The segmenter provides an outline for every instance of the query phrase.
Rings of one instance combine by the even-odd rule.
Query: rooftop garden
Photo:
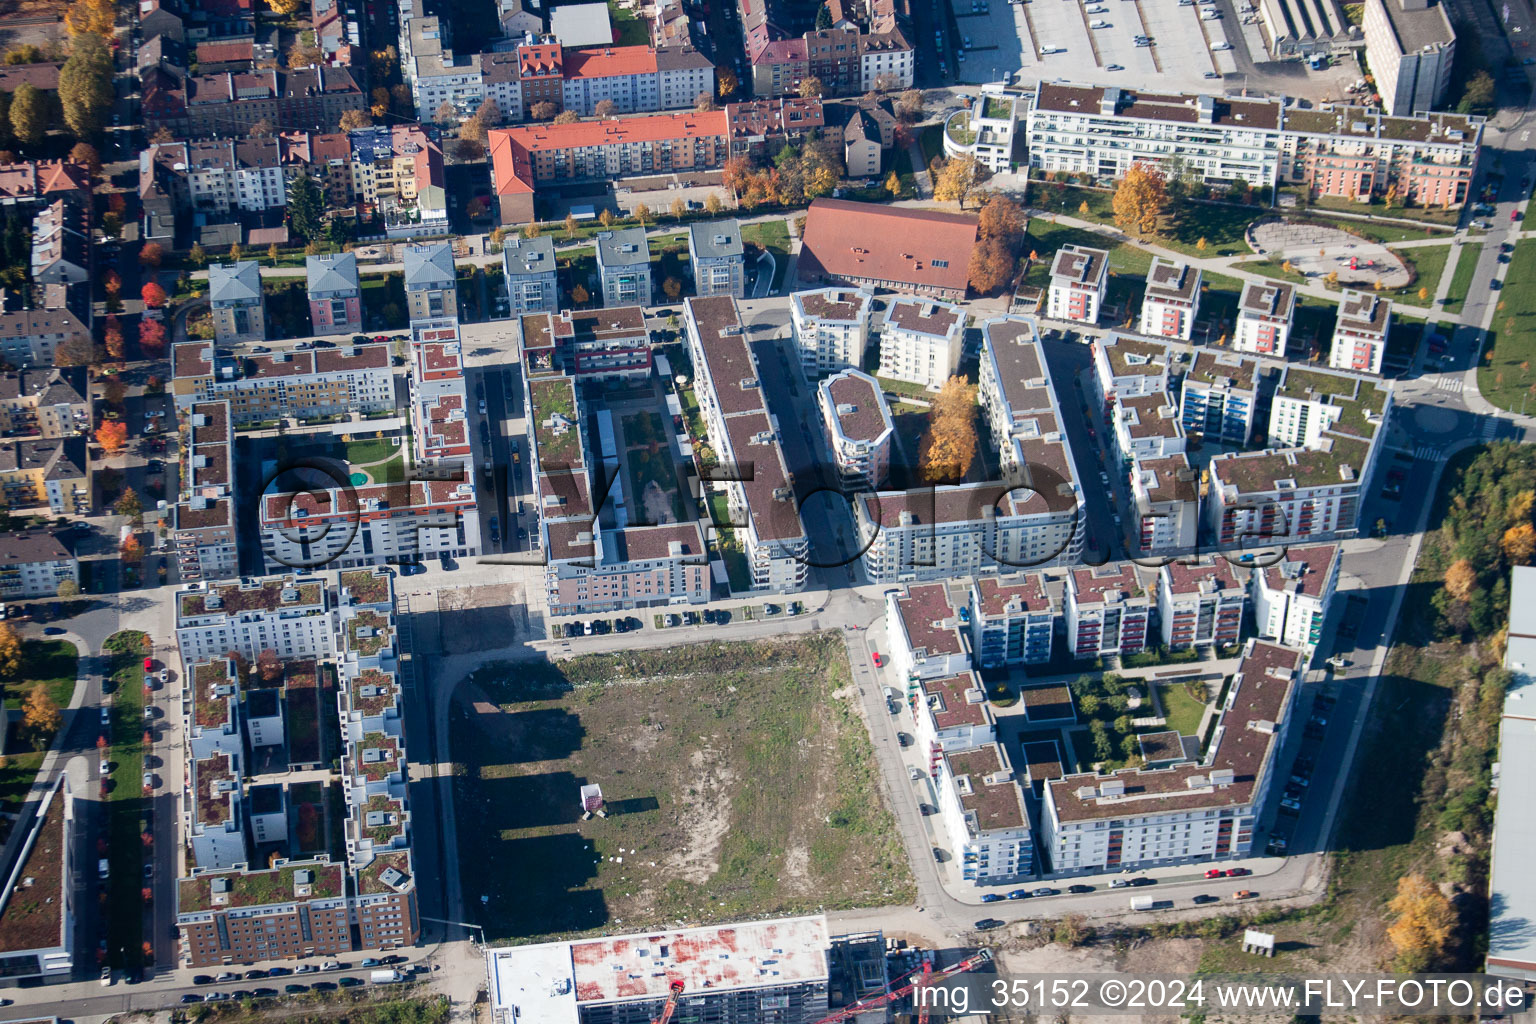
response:
[[[399,745],[396,739],[381,732],[366,733],[355,749],[356,771],[370,781],[382,781],[399,769]],[[370,751],[381,751],[376,757],[370,756]]]
[[[529,381],[529,388],[536,422],[538,453],[541,467],[547,471],[556,466],[573,466],[581,462],[581,453],[573,383],[567,378],[559,377]],[[567,429],[557,432],[552,421],[557,416],[562,417],[568,425]]]
[[[307,685],[295,685],[291,680],[287,690],[285,704],[286,718],[285,722],[290,764],[300,765],[317,764],[323,759],[320,731],[320,693],[313,671],[306,678]]]
[[[374,860],[357,874],[359,895],[385,894],[404,890],[409,888],[411,876],[411,863],[408,849],[379,854]],[[381,877],[385,871],[392,867],[406,877],[398,889],[385,884]]]
[[[212,588],[206,591],[182,593],[180,607],[182,616],[198,616],[213,612],[230,615],[250,610],[272,612],[284,604],[299,605],[315,605],[321,602],[323,595],[323,585],[317,581],[298,583],[289,577],[251,587],[232,585]],[[297,601],[283,602],[283,592],[291,588],[297,590]],[[217,608],[208,608],[207,598],[211,595],[219,599]]]
[[[204,728],[221,728],[229,722],[229,696],[220,696],[215,691],[217,687],[233,684],[234,680],[230,674],[229,663],[225,658],[217,661],[197,663],[193,669],[194,720],[197,725]]]
[[[340,866],[321,862],[311,862],[287,865],[269,870],[250,872],[231,872],[203,875],[179,881],[180,895],[178,906],[181,911],[209,910],[214,907],[212,885],[213,879],[227,879],[230,884],[227,901],[218,905],[222,907],[252,907],[282,904],[297,900],[337,898],[343,895],[343,874]],[[308,871],[311,877],[309,896],[300,897],[295,896],[295,874],[300,871]]]
[[[1012,118],[1014,108],[1011,100],[1001,97],[989,96],[984,99],[982,116],[986,119],[993,120],[1008,120]]]
[[[353,604],[380,604],[389,600],[389,578],[387,574],[377,574],[370,570],[354,570],[340,573],[340,585],[349,591]]]
[[[223,784],[233,779],[231,760],[228,755],[219,753],[194,762],[196,785],[197,812],[196,821],[206,825],[220,825],[229,820],[231,813],[229,791],[223,788]]]
[[[364,611],[353,614],[347,621],[346,629],[349,649],[365,657],[376,655],[391,643],[390,618],[386,615],[371,611]]]
[[[398,837],[403,835],[405,827],[405,811],[403,801],[383,794],[375,794],[359,809],[359,818],[363,833],[378,847],[388,846]],[[374,826],[367,825],[367,817],[368,813],[392,813],[396,816],[393,824]]]
[[[19,875],[17,884],[10,894],[0,915],[0,951],[9,952],[53,948],[63,945],[67,939],[62,935],[63,889],[63,869],[65,850],[63,795],[55,792]]]
[[[352,676],[349,682],[348,695],[350,708],[369,717],[379,715],[397,704],[398,688],[392,674],[369,668]]]
[[[946,123],[945,130],[950,139],[957,144],[963,146],[973,145],[976,139],[976,131],[971,127],[969,112],[961,110],[952,115]]]

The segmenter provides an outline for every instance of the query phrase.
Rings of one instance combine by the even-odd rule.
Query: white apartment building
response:
[[[1016,98],[1005,94],[982,92],[969,108],[956,111],[945,121],[942,142],[945,156],[950,158],[972,156],[978,164],[994,174],[1008,171],[1012,166],[1016,125]]]
[[[1177,367],[1183,356],[1164,343],[1111,332],[1090,342],[1094,372],[1090,382],[1098,413],[1108,422],[1111,398],[1117,395],[1129,398],[1153,394],[1170,393],[1170,367]]]
[[[1042,663],[1050,660],[1057,625],[1063,614],[1061,595],[1063,591],[1061,581],[1048,579],[1043,571],[1031,571],[1008,577],[981,577],[972,583],[970,592],[971,642],[977,663],[984,668],[994,668],[1005,665]]]
[[[1215,645],[1224,646],[1236,643],[1239,638],[1247,594],[1227,558],[1219,556],[1193,565],[1178,561],[1162,564],[1158,574],[1158,607],[1162,641],[1171,650]]]
[[[281,208],[286,204],[285,181],[280,161],[280,144],[276,138],[193,141],[160,145],[160,151],[185,178],[188,196],[195,211],[223,214],[236,210],[254,213]]]
[[[966,315],[962,307],[936,300],[902,296],[889,302],[880,341],[879,375],[934,388],[941,386],[957,370],[962,354]]]
[[[205,758],[217,752],[238,755],[244,750],[240,721],[240,685],[235,662],[226,656],[207,661],[184,662],[187,683],[193,694],[192,700],[185,703],[187,713],[184,720],[189,756],[194,760]]]
[[[1110,655],[1138,653],[1146,647],[1154,605],[1149,582],[1132,562],[1069,569],[1067,574],[1066,631],[1068,650],[1074,658],[1081,660]]]
[[[1367,60],[1376,80],[1376,88],[1387,111],[1393,115],[1409,115],[1434,109],[1442,104],[1451,81],[1456,35],[1444,3],[1427,0],[1366,0],[1362,22]]]
[[[533,313],[556,313],[559,309],[558,275],[552,237],[541,235],[534,238],[513,237],[505,239],[503,245],[503,266],[510,312],[515,316]]]
[[[1082,773],[1046,782],[1041,820],[1040,850],[1053,871],[1078,873],[1118,871],[1125,868],[1245,857],[1252,852],[1255,826],[1279,786],[1277,757],[1283,747],[1301,664],[1300,652],[1250,639],[1230,686],[1204,762],[1181,761],[1166,767],[1125,769],[1106,775]]]
[[[911,585],[901,590],[889,590],[885,596],[885,625],[890,644],[890,670],[896,678],[904,680],[940,679],[968,673],[971,667],[958,616],[944,583]]]
[[[1210,185],[1244,181],[1257,188],[1274,184],[1280,163],[1282,102],[1278,100],[1202,95],[1160,95],[1119,88],[1041,82],[1025,118],[1030,167],[1047,172],[1086,173],[1100,179],[1119,178],[1137,163],[1159,164],[1176,156],[1191,173]]]
[[[889,469],[894,429],[887,404],[876,379],[855,369],[848,369],[822,380],[817,390],[817,398],[834,463],[845,486],[875,490],[884,484]]]
[[[172,347],[173,380],[169,384],[180,416],[194,405],[227,400],[234,425],[291,417],[300,418],[391,411],[395,409],[395,390],[390,348],[388,343],[346,344],[331,348],[236,354],[205,341],[180,342]]]
[[[437,113],[444,103],[452,104],[460,120],[473,114],[485,97],[480,53],[457,57],[451,48],[444,46],[444,30],[439,18],[433,16],[402,21],[402,33],[410,36],[409,58],[402,54],[402,70],[408,64],[412,67],[407,76],[419,121],[438,121]]]
[[[1191,340],[1193,327],[1198,311],[1202,275],[1200,269],[1155,256],[1148,273],[1139,329],[1142,334],[1184,341]]]
[[[319,579],[291,575],[227,583],[200,583],[183,586],[176,593],[176,640],[184,664],[215,659],[234,651],[252,664],[263,650],[272,650],[282,659],[316,658],[334,655],[335,639],[327,589]]]
[[[1309,657],[1321,640],[1331,600],[1336,589],[1341,560],[1339,549],[1333,545],[1313,545],[1304,547],[1286,547],[1280,561],[1256,567],[1252,570],[1250,586],[1258,635],[1305,652]]]
[[[221,869],[247,863],[248,857],[243,825],[244,810],[239,751],[216,751],[205,757],[189,759],[184,825],[188,844],[199,868]]]
[[[1393,391],[1390,383],[1347,374],[1330,372],[1291,364],[1284,366],[1271,403],[1267,445],[1272,448],[1298,447],[1319,448],[1325,433],[1337,429],[1359,436],[1369,436],[1378,432],[1392,405]]]
[[[1020,787],[1002,746],[994,743],[973,750],[950,753],[941,758],[937,784],[940,817],[962,880],[981,887],[1027,878],[1034,873],[1034,843]]]
[[[945,753],[970,750],[996,741],[995,723],[980,678],[971,670],[950,676],[908,679],[903,709],[910,718],[916,747],[925,755],[928,775],[936,777],[939,773],[939,763]]]
[[[1133,462],[1130,478],[1132,495],[1136,506],[1138,550],[1142,555],[1160,555],[1193,551],[1196,542],[1199,522],[1198,491],[1198,475],[1190,465],[1187,456],[1183,452],[1160,458],[1137,459]]]
[[[759,374],[733,297],[688,298],[684,319],[695,376],[695,390],[711,443],[723,466],[752,464],[751,479],[724,482],[731,519],[744,543],[755,591],[790,593],[803,589],[808,571],[809,542],[779,440],[777,428],[758,385]]]
[[[1104,294],[1107,277],[1108,253],[1103,250],[1069,244],[1061,247],[1053,257],[1047,301],[1047,316],[1053,319],[1092,324],[1097,322]]]
[[[26,532],[0,533],[0,601],[27,598],[52,598],[57,596],[60,585],[65,582],[79,583],[79,562],[52,532]]]
[[[1239,301],[1237,322],[1232,344],[1233,350],[1239,352],[1284,357],[1292,324],[1295,302],[1295,290],[1291,284],[1280,282],[1259,282],[1251,281],[1244,284]]]
[[[1380,375],[1391,324],[1391,302],[1372,293],[1352,290],[1345,292],[1341,298],[1329,360],[1330,368]]]
[[[1258,361],[1216,350],[1198,349],[1181,385],[1182,425],[1186,432],[1198,433],[1205,439],[1235,445],[1245,445],[1251,441],[1258,397],[1257,385],[1259,366]]]
[[[1133,397],[1114,396],[1110,403],[1111,432],[1110,437],[1121,465],[1143,459],[1159,459],[1185,452],[1187,440],[1179,414],[1171,396],[1164,392]]]
[[[714,66],[706,57],[689,46],[665,46],[656,49],[654,59],[657,69],[658,110],[690,109],[696,105],[700,93],[716,94]]]
[[[915,50],[898,32],[864,34],[860,39],[861,91],[866,93],[883,87],[891,89],[911,89],[914,83]]]
[[[238,537],[239,505],[234,499],[234,437],[229,402],[204,402],[189,406],[183,417],[186,439],[182,499],[175,505],[172,516],[173,536],[177,551],[179,578],[184,582],[228,578],[238,575]]]
[[[799,355],[802,374],[808,380],[829,372],[837,372],[846,368],[860,369],[868,342],[868,331],[873,295],[867,290],[841,287],[795,292],[791,297],[791,317],[792,335]]]
[[[1035,319],[1016,315],[985,320],[981,325],[982,340],[979,358],[978,402],[986,417],[992,440],[1000,455],[1000,466],[1009,479],[1029,477],[1033,487],[1054,492],[1077,491],[1069,447],[1046,363],[1040,348],[1038,326]],[[1067,456],[1064,463],[1053,455],[1031,462],[1031,456],[1059,449]]]
[[[496,102],[501,124],[515,124],[525,119],[521,73],[521,58],[517,50],[481,54],[482,84],[486,99]]]
[[[260,525],[262,548],[268,567],[302,566],[342,568],[419,561],[440,556],[473,557],[480,553],[479,517],[475,511],[475,490],[467,471],[459,470],[459,479],[423,480],[346,488],[335,487],[269,491],[261,496]]]

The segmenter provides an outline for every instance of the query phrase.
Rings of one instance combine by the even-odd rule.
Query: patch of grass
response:
[[[1451,243],[1446,245],[1416,246],[1396,253],[1412,265],[1416,273],[1415,279],[1409,287],[1393,291],[1392,296],[1396,302],[1426,307],[1431,305],[1450,253]],[[1419,294],[1421,290],[1426,292],[1422,299]]]
[[[1192,696],[1181,683],[1168,683],[1157,686],[1158,699],[1167,721],[1167,728],[1177,731],[1181,735],[1197,736],[1206,708],[1206,704]]]
[[[1520,241],[1516,245],[1506,277],[1505,287],[1497,294],[1499,302],[1490,333],[1491,346],[1478,370],[1478,387],[1483,397],[1503,409],[1517,411],[1522,410],[1522,400],[1529,408],[1530,388],[1536,381],[1527,368],[1536,356],[1536,289],[1530,286],[1536,279],[1536,242]]]
[[[625,456],[629,474],[631,516],[635,518],[635,522],[661,522],[659,511],[654,513],[646,501],[645,495],[650,484],[655,483],[665,497],[675,521],[682,522],[688,518],[676,471],[669,448],[663,445],[655,448],[631,449]]]
[[[624,8],[609,0],[608,8],[614,36],[614,46],[647,46],[650,42],[649,33],[645,24],[631,10]]]
[[[744,242],[754,243],[772,252],[776,261],[773,287],[776,291],[782,285],[789,261],[789,237],[788,226],[782,219],[776,219],[749,224],[742,226],[741,233]]]
[[[1108,250],[1110,270],[1115,273],[1145,276],[1149,269],[1152,257],[1151,253],[1129,242],[1121,243],[1092,231],[1035,218],[1029,222],[1024,250],[1035,252],[1039,258],[1035,266],[1044,265],[1044,276],[1040,282],[1029,280],[1031,284],[1048,282],[1050,255],[1065,245],[1070,244]]]
[[[72,698],[77,677],[78,652],[72,643],[61,640],[23,639],[21,658],[16,680],[5,684],[5,706],[12,711],[19,711],[32,690],[42,687],[56,706],[62,710],[68,708]]]
[[[1470,291],[1472,281],[1481,253],[1481,243],[1469,243],[1462,246],[1443,307],[1446,312],[1460,314]]]
[[[140,836],[142,815],[148,803],[142,792],[141,779],[144,770],[143,665],[145,635],[136,631],[122,631],[109,638],[104,647],[111,652],[111,674],[114,684],[110,716],[108,756],[115,766],[107,793],[107,834],[110,866],[106,912],[109,965],[120,968],[137,966],[145,962],[143,922],[144,904],[141,896],[144,847]]]
[[[924,162],[924,169],[931,165],[934,159],[943,155],[943,145],[942,141],[943,127],[940,123],[923,126],[918,137],[918,143]]]
[[[909,902],[916,893],[893,820],[881,799],[873,750],[853,702],[850,671],[841,637],[824,634],[751,644],[703,644],[575,658],[553,663],[488,666],[467,689],[500,704],[499,714],[477,712],[468,699],[456,705],[453,720],[459,814],[480,824],[459,837],[467,906],[476,907],[493,940],[587,933],[597,929],[644,929],[683,919],[698,923]],[[602,784],[608,817],[580,821],[577,787],[590,781]]]

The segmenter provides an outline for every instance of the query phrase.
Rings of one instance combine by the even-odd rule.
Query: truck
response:
[[[1130,910],[1135,911],[1151,911],[1162,909],[1171,908],[1173,904],[1172,900],[1158,898],[1151,896],[1143,896],[1139,897],[1132,897],[1130,901]]]
[[[405,980],[405,976],[400,971],[391,968],[389,969],[373,970],[370,974],[370,982],[376,984],[384,984],[401,982]]]

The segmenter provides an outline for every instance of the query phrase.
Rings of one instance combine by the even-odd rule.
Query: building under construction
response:
[[[811,916],[488,950],[487,967],[495,1024],[647,1024],[660,1017],[676,982],[682,985],[671,1018],[672,1024],[811,1024],[829,1014],[829,952],[832,945],[824,916]]]

